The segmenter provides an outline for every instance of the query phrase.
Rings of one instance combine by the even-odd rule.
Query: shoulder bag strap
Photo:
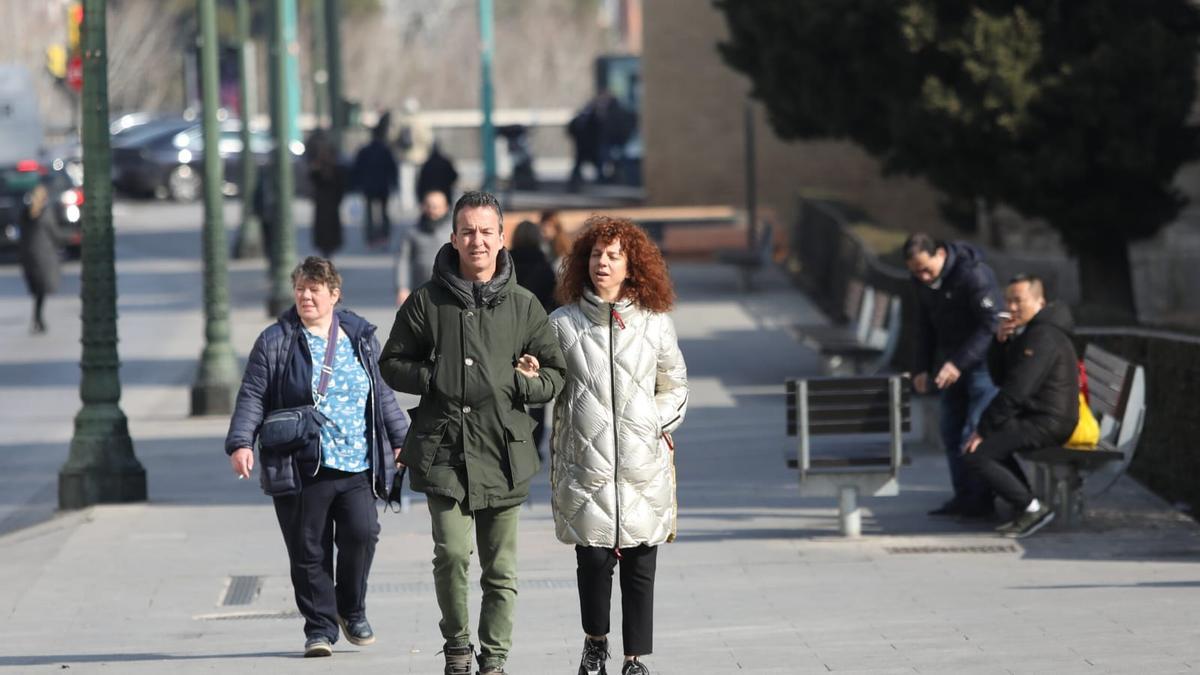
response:
[[[324,360],[321,370],[322,372],[315,398],[314,404],[318,405],[324,400],[328,385],[332,372],[332,367],[337,346],[339,322],[336,312],[333,313]]]

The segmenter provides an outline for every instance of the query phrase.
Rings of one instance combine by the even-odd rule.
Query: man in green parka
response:
[[[437,253],[432,280],[415,291],[399,310],[379,363],[383,377],[393,389],[422,396],[418,407],[409,411],[411,424],[398,461],[409,468],[412,489],[427,494],[434,542],[434,577],[445,645],[446,675],[471,675],[473,654],[468,613],[468,568],[473,539],[479,551],[483,594],[479,627],[479,671],[485,675],[502,675],[510,646],[516,594],[516,541],[519,507],[528,498],[530,482],[541,464],[531,436],[536,422],[525,412],[525,405],[543,405],[561,392],[566,363],[540,302],[517,284],[510,253],[502,247],[502,211],[494,195],[483,192],[467,192],[454,204],[452,240]]]

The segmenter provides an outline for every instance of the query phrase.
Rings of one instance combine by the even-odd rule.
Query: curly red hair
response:
[[[585,287],[594,290],[589,273],[589,263],[592,249],[598,243],[606,246],[618,240],[627,259],[627,275],[623,295],[644,309],[660,313],[669,312],[674,303],[675,295],[665,261],[659,249],[639,226],[629,219],[603,215],[593,215],[584,224],[583,229],[561,262],[561,274],[555,297],[564,305],[576,302],[582,297]]]

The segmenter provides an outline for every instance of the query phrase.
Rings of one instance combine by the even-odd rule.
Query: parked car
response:
[[[204,153],[202,128],[199,123],[177,120],[173,122],[147,123],[129,131],[127,138],[113,143],[113,162],[112,177],[115,187],[127,193],[153,196],[184,202],[197,200],[202,196],[203,160]],[[224,181],[222,192],[228,197],[239,193],[241,175],[242,143],[240,135],[240,121],[232,119],[222,122],[218,148],[223,161]],[[274,143],[268,131],[255,129],[251,133],[251,151],[259,168],[268,164]],[[295,170],[297,193],[306,194],[307,177],[304,171],[303,144],[295,142],[291,148]]]

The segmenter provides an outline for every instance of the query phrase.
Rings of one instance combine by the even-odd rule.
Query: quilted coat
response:
[[[560,308],[551,315],[551,322],[567,362],[567,380],[554,408],[551,480],[553,510],[558,540],[568,544],[624,548],[665,543],[673,533],[676,513],[673,451],[664,437],[680,425],[686,412],[688,393],[686,367],[670,316],[647,311],[626,299],[610,305],[587,289],[579,302]]]

